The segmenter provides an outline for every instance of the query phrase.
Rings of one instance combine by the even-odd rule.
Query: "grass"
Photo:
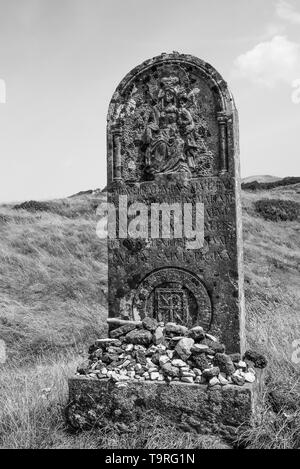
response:
[[[103,195],[86,194],[74,198],[49,202],[52,208],[46,211],[29,211],[6,205],[0,207],[0,232],[1,236],[0,259],[0,338],[6,342],[8,359],[0,368],[0,447],[11,448],[217,448],[229,446],[215,437],[185,433],[173,427],[171,423],[155,420],[146,415],[144,421],[126,430],[107,424],[101,430],[73,434],[65,428],[63,410],[67,400],[67,378],[72,375],[90,343],[106,331],[107,254],[105,244],[96,237],[95,228],[97,219],[95,211],[96,204],[103,200]],[[251,448],[300,448],[300,380],[300,365],[292,363],[292,342],[300,337],[300,281],[299,277],[300,255],[299,221],[266,221],[254,210],[257,199],[279,199],[299,202],[300,185],[291,185],[257,193],[243,192],[243,205],[245,268],[245,291],[247,315],[247,336],[248,346],[266,355],[269,361],[267,394],[272,391],[281,392],[288,402],[288,397],[298,397],[298,405],[291,410],[284,402],[277,415],[271,411],[267,399],[263,419],[249,432],[241,436],[238,444]]]

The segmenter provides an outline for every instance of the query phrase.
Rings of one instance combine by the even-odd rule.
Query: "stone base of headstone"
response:
[[[66,413],[68,424],[72,427],[79,430],[104,426],[107,421],[120,422],[127,424],[137,422],[148,414],[152,422],[155,414],[163,417],[185,431],[195,431],[201,434],[211,433],[230,438],[237,436],[240,432],[252,426],[259,418],[262,399],[264,378],[262,370],[256,370],[257,378],[256,383],[240,386],[232,385],[208,387],[207,385],[191,384],[176,382],[169,383],[145,381],[141,382],[133,381],[128,381],[125,386],[120,387],[108,379],[102,380],[92,379],[82,376],[77,376],[69,380],[69,402]]]

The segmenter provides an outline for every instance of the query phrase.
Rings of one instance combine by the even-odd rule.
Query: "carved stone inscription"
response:
[[[225,82],[211,66],[194,57],[173,53],[160,56],[146,62],[129,73],[117,88],[110,105],[108,119],[108,201],[116,207],[118,215],[125,208],[120,206],[120,196],[126,196],[128,214],[124,216],[128,223],[124,228],[124,218],[116,224],[122,235],[108,241],[109,253],[109,314],[127,319],[140,319],[146,316],[151,316],[165,322],[170,321],[190,326],[198,324],[219,337],[231,352],[242,350],[244,341],[241,226],[239,198],[239,168],[237,115],[232,98]],[[173,235],[168,238],[161,236],[153,238],[151,204],[167,207],[179,203],[184,215],[184,204],[189,204],[191,212],[197,204],[203,204],[203,214],[204,240],[200,247],[190,248],[184,224],[184,217],[168,218]],[[144,214],[147,218],[141,237],[128,236],[128,227],[132,218],[130,210],[137,203],[144,204]],[[158,233],[162,232],[164,221],[160,216]],[[193,229],[199,226],[193,217]]]

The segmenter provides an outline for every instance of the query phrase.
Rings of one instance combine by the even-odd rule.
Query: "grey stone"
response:
[[[228,385],[229,383],[229,382],[226,378],[226,377],[221,374],[219,374],[218,377],[219,381],[222,386]]]
[[[165,330],[167,334],[171,333],[176,335],[179,336],[185,336],[186,333],[187,335],[188,329],[188,328],[184,326],[178,325],[180,324],[170,323],[170,322],[165,325]]]
[[[214,336],[210,334],[206,333],[205,335],[207,338],[208,339],[214,342],[218,342],[218,339]]]
[[[230,357],[227,355],[219,353],[216,353],[216,354],[213,361],[214,365],[219,367],[220,371],[225,373],[227,375],[231,375],[235,372],[235,368],[233,363]]]
[[[191,348],[192,348],[194,344],[194,340],[190,338],[182,338],[178,343],[175,348],[175,351],[179,356],[182,360],[186,360],[190,357],[191,353]]]
[[[202,344],[204,344],[208,346],[210,350],[211,350],[215,353],[223,353],[225,352],[225,348],[224,344],[220,344],[219,342],[215,342],[206,338],[206,339],[202,341]]]
[[[126,341],[135,344],[144,345],[148,345],[150,344],[152,339],[152,335],[150,331],[146,330],[133,330],[129,332],[128,332],[125,337]]]
[[[193,360],[196,365],[196,367],[200,369],[202,372],[209,367],[209,362],[205,355],[202,354],[200,355],[193,356]]]
[[[192,354],[197,354],[207,352],[208,348],[209,349],[208,345],[202,344],[194,344],[191,349]]]
[[[156,329],[158,325],[158,322],[153,318],[147,317],[143,319],[142,323],[143,327],[151,332],[154,332]]]
[[[243,361],[239,361],[236,365],[237,367],[243,370],[246,370],[247,368],[247,364]]]
[[[172,363],[173,366],[180,367],[184,367],[186,366],[186,362],[180,359],[175,359],[177,358],[173,359],[171,363]]]
[[[256,378],[254,374],[250,372],[244,372],[242,376],[244,377],[246,382],[250,383],[254,383]]]
[[[187,376],[183,376],[182,378],[181,376],[181,381],[183,382],[192,384],[194,381],[193,377]]]
[[[201,423],[196,432],[207,434],[209,432],[230,437],[236,436],[242,424],[249,429],[255,417],[254,411],[256,402],[261,400],[259,383],[247,384],[241,387],[232,385],[208,387],[197,383],[188,385],[183,382],[171,382],[167,385],[163,382],[157,381],[134,381],[127,378],[125,387],[119,387],[119,383],[114,383],[110,380],[91,380],[80,376],[69,380],[69,405],[66,412],[68,424],[76,429],[93,428],[102,425],[104,419],[114,415],[116,421],[123,422],[128,425],[139,420],[141,401],[153,417],[159,415],[177,425],[191,417]]]
[[[220,382],[218,378],[216,377],[214,377],[210,379],[209,382],[209,386],[212,386],[210,387],[220,384]]]
[[[190,329],[188,333],[189,337],[193,338],[196,342],[196,340],[201,340],[205,338],[205,334],[203,328],[200,326],[196,326],[191,329]]]
[[[178,377],[179,377],[180,371],[179,373],[179,368],[178,368],[174,366],[170,363],[165,363],[161,368],[164,373],[169,376],[173,378]]]
[[[146,365],[147,361],[146,360],[146,355],[144,351],[142,350],[136,350],[134,353],[135,358],[138,364],[142,365]]]
[[[113,338],[117,338],[128,333],[129,332],[137,328],[136,327],[136,326],[132,324],[125,324],[115,329],[110,331],[110,337]]]
[[[230,354],[228,355],[234,363],[239,362],[241,359],[241,355],[240,353],[236,353],[234,354]]]
[[[97,339],[96,341],[96,344],[97,346],[102,348],[106,348],[109,346],[113,345],[118,347],[122,345],[121,344],[120,340],[111,338],[105,338],[101,339]]]
[[[213,378],[213,377],[217,377],[220,373],[220,369],[217,367],[211,367],[213,368],[206,369],[202,371],[202,375],[205,379],[209,380]]]
[[[239,375],[232,375],[232,377],[231,378],[233,383],[239,386],[243,386],[245,383],[245,378],[243,376]]]
[[[153,343],[157,345],[162,344],[164,340],[164,336],[163,331],[164,331],[163,327],[159,326],[158,326],[155,330],[153,334]]]

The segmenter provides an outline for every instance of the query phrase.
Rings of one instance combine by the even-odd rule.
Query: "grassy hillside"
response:
[[[0,255],[0,336],[7,344],[8,361],[2,367],[0,377],[0,446],[8,447],[152,447],[222,447],[224,443],[182,434],[170,441],[170,427],[165,430],[158,422],[156,427],[144,425],[139,431],[125,435],[114,428],[107,428],[104,433],[84,433],[79,436],[66,434],[61,410],[67,397],[66,377],[71,375],[87,345],[104,332],[106,325],[107,254],[105,243],[96,237],[96,205],[104,199],[104,194],[84,194],[73,198],[48,202],[47,207],[40,205],[28,205],[26,209],[15,210],[10,205],[0,206],[0,232],[1,236]],[[300,202],[300,185],[295,184],[255,193],[243,192],[245,283],[248,346],[264,353],[269,359],[268,392],[279,389],[289,401],[300,395],[300,364],[292,363],[292,342],[300,337],[300,220],[284,222],[267,221],[255,211],[255,201],[265,198],[282,199]],[[300,447],[300,409],[287,410],[284,406],[276,418],[267,411],[262,425],[244,437],[250,447]],[[155,440],[159,428],[160,438]]]
[[[107,285],[107,253],[105,243],[96,236],[96,208],[103,195],[96,198],[91,195],[55,201],[31,207],[31,211],[25,210],[16,210],[9,206],[1,206],[0,211],[0,232],[1,236],[0,253],[0,337],[6,341],[9,360],[31,360],[33,355],[39,355],[47,351],[54,351],[92,340],[104,330],[106,317],[105,304]],[[41,211],[45,206],[47,211]]]

